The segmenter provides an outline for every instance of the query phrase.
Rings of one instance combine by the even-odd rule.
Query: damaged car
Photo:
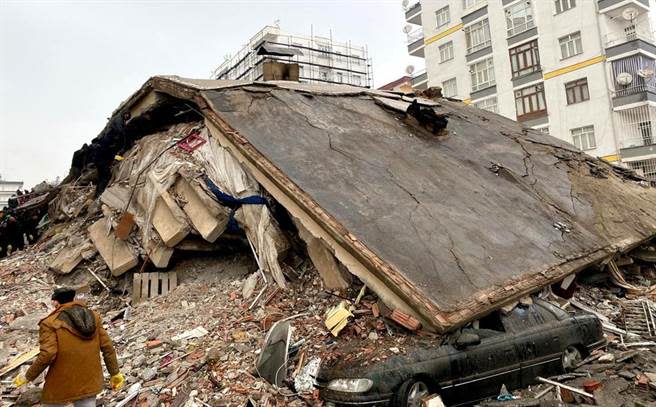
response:
[[[511,390],[535,383],[538,376],[550,376],[575,368],[591,351],[605,345],[601,322],[595,315],[571,315],[545,300],[534,298],[527,304],[515,306],[509,313],[495,312],[445,337],[437,347],[409,349],[405,355],[395,355],[373,366],[341,366],[337,363],[323,366],[317,376],[317,385],[328,406],[350,406],[354,405],[406,407],[421,406],[422,399],[430,394],[439,394],[446,405],[453,406],[471,404],[498,394],[502,385]]]

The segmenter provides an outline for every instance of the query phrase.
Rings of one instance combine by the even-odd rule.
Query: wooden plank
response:
[[[0,370],[0,376],[3,376],[8,373],[22,365],[38,355],[40,350],[38,346],[17,356],[13,359],[6,365]]]
[[[98,251],[114,276],[119,276],[136,266],[138,263],[138,257],[134,254],[126,243],[117,238],[111,230],[107,235],[107,218],[102,218],[89,227],[89,236]]]
[[[570,386],[551,380],[540,377],[537,377],[538,380],[544,383],[563,388],[575,393],[582,395],[582,396],[590,398],[594,400],[594,395],[577,388]]]
[[[169,275],[169,291],[173,291],[177,286],[177,272],[170,272]]]
[[[141,274],[137,273],[133,273],[133,278],[132,299],[134,303],[138,303],[140,301],[142,297],[141,292],[142,288],[141,287],[142,282],[141,278]]]
[[[170,274],[172,273],[160,273],[161,287],[161,294],[162,296],[166,296],[168,294],[169,290],[169,284]]]
[[[209,242],[214,242],[223,232],[227,224],[227,218],[220,219],[216,217],[204,202],[192,185],[184,178],[180,177],[174,186],[175,191],[185,203],[181,207],[190,220],[195,229],[200,233],[203,238]]]
[[[149,290],[148,277],[146,273],[138,273],[139,277],[141,280],[141,299],[144,300],[148,298],[149,298]]]
[[[159,295],[159,278],[158,273],[154,272],[155,273],[149,273],[150,285],[149,298],[155,297]]]

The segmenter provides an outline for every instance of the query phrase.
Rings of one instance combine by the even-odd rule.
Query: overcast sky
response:
[[[331,29],[334,40],[367,45],[373,62],[374,84],[379,86],[403,75],[407,64],[421,65],[421,60],[409,57],[402,29],[405,23],[400,0],[380,1],[141,1],[19,2],[0,0],[0,175],[7,180],[23,180],[28,188],[43,180],[67,175],[73,151],[97,135],[113,110],[151,76],[159,74],[173,74],[206,79],[226,54],[238,51],[247,40],[264,26],[278,20],[283,31],[309,35],[312,25],[315,35],[328,35]]]

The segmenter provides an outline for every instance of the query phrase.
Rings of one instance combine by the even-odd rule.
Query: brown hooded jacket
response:
[[[106,368],[112,376],[119,373],[118,361],[111,341],[103,327],[100,316],[96,312],[89,310],[83,302],[75,301],[61,305],[39,323],[40,352],[35,361],[25,375],[28,381],[34,380],[44,369],[48,368],[42,395],[42,402],[49,404],[62,404],[94,396],[103,389],[103,376],[99,353],[102,352]]]

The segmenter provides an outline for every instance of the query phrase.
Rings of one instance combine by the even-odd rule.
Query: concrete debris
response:
[[[186,340],[190,339],[199,338],[204,336],[208,334],[208,331],[204,328],[199,326],[191,330],[185,332],[181,334],[175,336],[171,338],[174,341]]]
[[[539,379],[543,384],[510,391],[512,399],[484,403],[590,403],[651,402],[656,391],[656,245],[653,241],[656,192],[636,175],[587,156],[561,142],[491,114],[484,121],[459,103],[349,87],[331,87],[277,82],[257,83],[198,81],[173,77],[155,77],[119,107],[99,136],[74,154],[71,172],[59,187],[29,197],[0,220],[0,369],[2,399],[30,398],[35,387],[15,390],[3,383],[34,356],[37,320],[49,311],[49,293],[55,285],[72,285],[89,304],[104,316],[129,386],[118,392],[105,391],[99,395],[101,405],[244,406],[321,406],[314,380],[320,365],[338,362],[366,367],[416,354],[417,349],[440,346],[449,331],[483,327],[494,312],[512,313],[533,305],[535,292],[563,310],[595,314],[601,322],[609,345],[602,351],[582,356],[571,373]],[[426,406],[444,405],[438,394],[421,401]],[[18,218],[26,226],[12,230]]]

